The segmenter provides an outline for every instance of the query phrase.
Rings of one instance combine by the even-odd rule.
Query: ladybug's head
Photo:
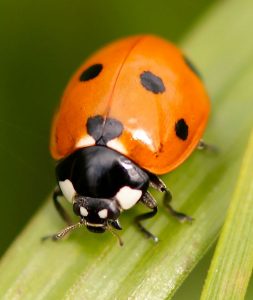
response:
[[[102,233],[106,230],[110,230],[112,227],[116,229],[121,230],[122,229],[119,223],[118,218],[120,214],[120,209],[118,206],[117,202],[113,199],[94,198],[82,196],[79,195],[75,197],[73,207],[74,213],[79,216],[83,220],[88,230],[97,233]]]
[[[123,155],[107,147],[98,145],[79,149],[58,164],[56,170],[57,177],[62,194],[73,204],[73,209],[75,214],[80,217],[80,222],[75,226],[69,228],[72,230],[80,226],[86,226],[88,230],[97,233],[102,233],[107,230],[113,232],[113,228],[120,230],[121,228],[118,221],[120,214],[123,210],[128,210],[136,204],[146,192],[149,184],[149,175],[133,162]]]

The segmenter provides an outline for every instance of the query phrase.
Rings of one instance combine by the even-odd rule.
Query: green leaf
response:
[[[213,111],[205,139],[219,146],[221,152],[217,155],[196,151],[185,164],[172,173],[163,178],[174,195],[174,207],[192,215],[195,219],[194,224],[180,224],[167,215],[166,211],[161,206],[158,216],[146,223],[148,228],[160,237],[160,242],[155,245],[141,235],[131,223],[133,216],[144,209],[140,207],[124,214],[121,221],[124,228],[122,235],[125,245],[121,249],[111,234],[96,235],[80,229],[67,240],[56,243],[50,242],[40,243],[40,237],[57,231],[64,226],[54,209],[51,198],[37,214],[7,252],[0,264],[1,299],[142,299],[160,299],[171,298],[176,290],[216,239],[223,222],[237,175],[245,145],[252,124],[253,64],[253,41],[251,37],[253,1],[249,0],[239,1],[231,0],[217,3],[195,27],[182,44],[188,55],[198,66],[202,66],[201,70],[213,100]],[[156,198],[160,200],[161,196],[156,194]],[[238,24],[238,16],[242,16]]]
[[[225,300],[240,299],[244,299],[248,283],[253,267],[253,225],[253,180],[252,176],[253,164],[253,130],[250,140],[243,162],[238,181],[228,213],[225,224],[222,231],[209,272],[202,294],[202,299],[220,299]]]

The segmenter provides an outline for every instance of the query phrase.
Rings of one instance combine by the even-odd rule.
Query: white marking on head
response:
[[[76,144],[76,146],[75,144],[76,148],[80,148],[90,146],[92,146],[96,144],[95,140],[92,136],[88,135],[86,135],[80,139]]]
[[[88,216],[88,212],[87,209],[81,206],[80,209],[80,214],[84,217]]]
[[[133,189],[127,186],[125,186],[120,189],[116,195],[116,199],[117,199],[122,209],[127,210],[125,209],[129,209],[136,204],[141,197],[142,196],[142,192],[141,190]]]
[[[107,147],[108,147],[117,151],[123,154],[127,154],[128,152],[123,144],[116,138],[107,142]]]
[[[76,193],[76,192],[71,181],[68,179],[64,180],[66,181],[59,181],[59,185],[62,192],[64,196],[68,201],[72,203],[72,201]]]
[[[99,211],[98,214],[100,218],[105,219],[107,218],[108,214],[108,210],[107,209],[103,209]]]

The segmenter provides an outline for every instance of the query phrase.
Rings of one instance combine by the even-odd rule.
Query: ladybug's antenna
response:
[[[120,247],[121,246],[125,245],[124,244],[124,243],[121,238],[112,228],[108,223],[108,226],[106,227],[109,232],[118,239]]]
[[[84,220],[79,220],[81,221],[75,224],[70,225],[59,232],[53,235],[47,236],[42,238],[42,241],[44,241],[50,238],[54,241],[60,240],[61,239],[67,235],[69,233],[73,231],[78,228],[82,227],[82,226],[86,225],[86,221]]]

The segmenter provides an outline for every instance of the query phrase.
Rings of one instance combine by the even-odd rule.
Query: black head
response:
[[[60,162],[56,169],[57,178],[63,194],[73,205],[73,209],[76,215],[80,217],[80,224],[87,226],[87,229],[93,232],[100,233],[110,230],[115,236],[115,233],[110,229],[114,228],[120,230],[121,228],[118,219],[121,212],[134,206],[146,192],[149,184],[149,178],[148,174],[133,162],[123,155],[116,151],[104,146],[98,145],[79,149],[75,152]]]
[[[86,221],[86,225],[88,230],[96,233],[103,233],[109,226],[113,226],[116,229],[120,230],[121,228],[118,221],[118,218],[120,214],[120,210],[118,206],[116,201],[112,199],[95,198],[80,196],[76,196],[74,200],[73,209],[74,213],[79,216]]]

